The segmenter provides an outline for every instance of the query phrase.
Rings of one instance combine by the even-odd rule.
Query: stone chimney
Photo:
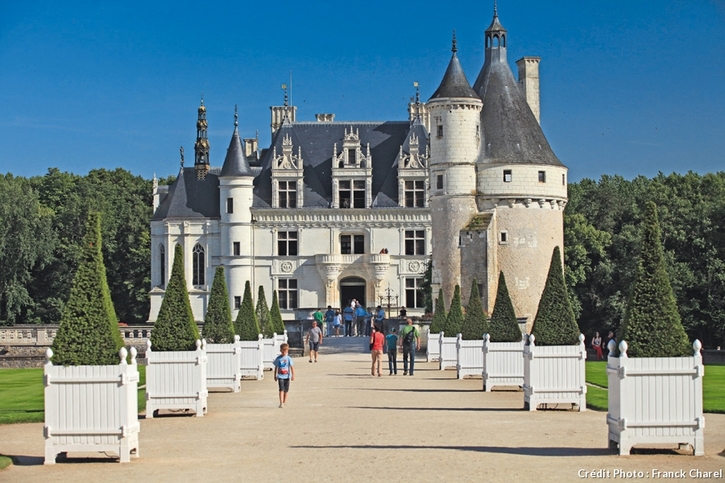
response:
[[[518,69],[518,81],[521,89],[524,94],[529,105],[536,119],[540,123],[540,100],[539,71],[540,57],[524,57],[516,62]]]
[[[334,122],[335,114],[333,113],[322,113],[320,114],[315,114],[315,115],[317,122]]]
[[[242,141],[244,141],[245,153],[245,157],[255,160],[257,159],[258,143],[258,138],[246,138]]]

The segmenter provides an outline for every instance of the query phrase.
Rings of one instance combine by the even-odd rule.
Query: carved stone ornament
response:
[[[421,265],[419,261],[410,261],[408,267],[410,272],[417,273],[421,270]]]
[[[293,263],[289,261],[285,261],[280,264],[280,270],[284,273],[290,273],[293,271],[294,267]]]

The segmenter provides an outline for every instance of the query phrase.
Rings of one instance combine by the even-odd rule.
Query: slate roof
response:
[[[491,55],[497,48],[487,49],[485,63],[474,84],[473,89],[483,101],[483,107],[481,115],[482,141],[477,163],[494,164],[533,164],[559,166],[564,166],[553,152],[526,100],[525,96],[514,77],[505,56],[505,48],[501,48],[503,55]]]
[[[476,92],[472,89],[468,80],[457,57],[456,52],[454,51],[441,83],[430,99],[455,97],[466,98],[474,98],[478,99]]]
[[[152,216],[152,220],[179,219],[220,218],[219,203],[220,198],[219,189],[219,168],[211,168],[204,180],[198,180],[193,166],[181,169],[175,181],[169,188],[168,194],[162,199],[158,208]]]
[[[238,127],[235,126],[232,138],[229,145],[223,166],[221,170],[220,176],[224,177],[229,176],[254,176],[247,159],[239,136]]]
[[[302,208],[321,207],[330,207],[332,200],[332,159],[333,145],[337,143],[338,155],[342,149],[345,130],[350,128],[359,133],[361,149],[366,153],[367,144],[370,144],[372,159],[372,189],[373,207],[398,206],[397,164],[395,164],[401,145],[405,144],[411,130],[414,129],[421,142],[420,153],[426,153],[427,133],[423,124],[412,125],[409,121],[385,121],[383,122],[300,122],[283,124],[277,132],[273,140],[272,147],[264,153],[261,162],[261,173],[254,179],[254,197],[253,206],[262,208],[271,207],[272,194],[271,173],[272,160],[275,146],[279,156],[282,152],[282,141],[287,134],[291,137],[295,155],[300,147],[304,170],[304,199]]]

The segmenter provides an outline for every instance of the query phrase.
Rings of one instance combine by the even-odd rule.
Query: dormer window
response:
[[[352,127],[345,129],[342,150],[338,151],[337,142],[333,145],[332,168],[333,194],[332,208],[366,208],[372,206],[372,158],[369,142],[364,150],[361,144],[359,131]]]
[[[272,160],[272,208],[297,208],[303,205],[303,184],[302,182],[304,173],[301,147],[298,147],[296,155],[294,152],[291,138],[288,133],[282,140],[282,154],[277,156],[277,147],[274,148]]]
[[[404,144],[400,146],[399,154],[396,161],[398,166],[398,192],[399,206],[406,207],[423,208],[427,206],[426,193],[428,189],[428,158],[425,143],[421,152],[420,140],[417,135],[412,131],[407,141],[407,151]]]

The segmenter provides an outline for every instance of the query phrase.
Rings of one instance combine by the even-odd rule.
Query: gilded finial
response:
[[[236,129],[238,126],[238,107],[236,103],[235,105],[234,120],[234,125]]]
[[[201,95],[201,100],[200,102],[202,106],[204,103],[204,94],[202,90]]]
[[[281,87],[284,91],[284,105],[285,107],[288,106],[288,93],[287,84],[282,84]]]
[[[455,29],[453,30],[452,43],[452,47],[451,51],[455,54],[457,51],[457,41],[456,36]]]
[[[182,145],[180,148],[180,163],[182,169],[184,166],[184,149]]]

